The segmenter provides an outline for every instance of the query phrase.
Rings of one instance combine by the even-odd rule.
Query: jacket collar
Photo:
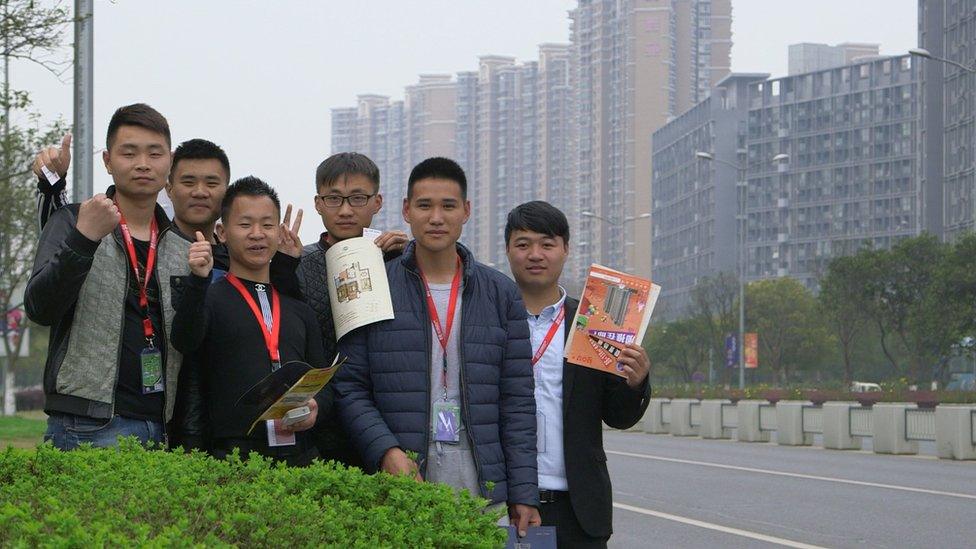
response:
[[[577,372],[580,367],[570,363],[564,357],[563,364],[563,392],[562,397],[564,422],[568,414]],[[564,308],[565,312],[564,321],[564,329],[565,341],[568,342],[570,333],[575,323],[575,317],[579,303],[577,300],[567,295],[564,301]]]
[[[466,281],[471,275],[474,269],[476,262],[472,252],[460,242],[456,242],[456,248],[457,252],[461,259],[462,263],[462,278]],[[419,267],[416,261],[416,256],[415,252],[416,244],[416,240],[411,240],[402,254],[401,259],[405,268],[415,274],[419,275]]]
[[[171,228],[172,222],[162,207],[157,201],[154,210],[154,214],[160,234]],[[116,192],[116,187],[112,185],[107,188],[105,193],[106,197],[114,200]],[[114,230],[120,235],[121,235],[119,227]]]

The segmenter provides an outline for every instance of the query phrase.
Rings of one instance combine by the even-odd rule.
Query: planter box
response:
[[[670,434],[677,436],[697,436],[699,431],[699,427],[691,425],[691,407],[692,403],[698,403],[698,399],[673,399],[671,403]]]
[[[940,405],[935,409],[936,419],[936,441],[937,453],[940,458],[960,460],[972,460],[976,459],[976,416],[976,405]]]
[[[662,407],[663,403],[669,403],[671,399],[663,398],[651,398],[647,409],[644,416],[643,423],[644,432],[651,434],[665,434],[669,432],[669,428],[667,424],[663,422]]]
[[[777,427],[777,445],[798,446],[811,445],[813,441],[813,435],[804,433],[803,414],[804,407],[813,405],[808,401],[781,400],[776,405]]]
[[[878,402],[872,408],[872,415],[873,447],[875,453],[884,454],[918,454],[918,441],[911,441],[906,439],[906,410],[918,408],[916,403],[882,403]]]
[[[824,448],[842,450],[861,449],[861,438],[851,435],[851,408],[861,408],[858,402],[842,402],[826,402],[823,406],[823,436]]]
[[[702,422],[700,432],[703,439],[726,439],[731,438],[731,429],[723,428],[723,405],[732,403],[728,400],[709,399],[701,401],[701,408]]]
[[[738,421],[737,434],[737,440],[744,442],[768,442],[770,438],[769,432],[761,430],[760,425],[760,406],[768,405],[767,400],[753,400],[740,400],[737,404]]]

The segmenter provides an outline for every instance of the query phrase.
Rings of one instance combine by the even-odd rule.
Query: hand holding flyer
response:
[[[639,344],[643,339],[661,288],[647,279],[630,275],[595,264],[590,269],[578,309],[572,320],[572,326],[565,347],[565,358],[571,363],[626,377],[617,359],[625,346],[635,341]]]

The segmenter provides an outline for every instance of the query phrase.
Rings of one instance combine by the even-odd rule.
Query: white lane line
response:
[[[830,477],[746,467],[709,462],[672,458],[635,453],[607,450],[606,454],[611,454],[644,459],[686,464],[771,475],[846,484],[894,490],[940,496],[951,497],[972,500],[976,500],[976,495],[903,486]]]
[[[615,502],[612,504],[615,508],[677,522],[688,525],[739,536],[792,548],[805,549],[824,549],[823,547],[754,532],[701,521],[689,518]]]

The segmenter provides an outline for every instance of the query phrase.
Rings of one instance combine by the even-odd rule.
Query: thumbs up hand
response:
[[[188,262],[192,273],[197,276],[205,278],[209,276],[214,264],[211,244],[206,239],[200,231],[196,231],[196,241],[191,244],[188,255]]]
[[[57,174],[61,179],[65,178],[70,164],[72,135],[69,133],[63,137],[60,147],[49,147],[41,150],[35,158],[33,165],[33,171],[37,178],[46,178],[43,168],[45,167],[50,171]],[[53,184],[56,182],[49,182]]]

